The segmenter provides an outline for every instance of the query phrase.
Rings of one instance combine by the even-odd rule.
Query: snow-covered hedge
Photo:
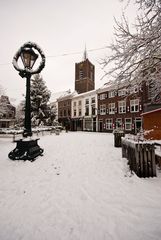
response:
[[[35,133],[45,131],[49,131],[57,129],[63,130],[63,127],[61,126],[44,126],[42,127],[38,127],[32,128],[32,132]],[[0,128],[0,134],[21,134],[23,133],[23,129],[17,129],[11,128],[13,129],[9,128]]]
[[[3,128],[0,128],[0,134],[20,134],[24,131],[22,129],[16,130],[18,129]]]

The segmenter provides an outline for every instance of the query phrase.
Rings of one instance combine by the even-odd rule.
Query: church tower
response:
[[[87,57],[87,54],[86,47],[84,53],[83,57],[83,61],[75,64],[75,89],[78,93],[82,93],[90,91],[95,89],[95,66],[89,61]]]

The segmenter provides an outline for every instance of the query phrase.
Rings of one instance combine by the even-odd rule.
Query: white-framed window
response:
[[[122,118],[117,118],[116,121],[116,128],[122,128]]]
[[[86,106],[85,109],[85,116],[89,116],[89,106]]]
[[[82,114],[82,111],[80,107],[78,111],[79,116],[83,115]]]
[[[80,99],[78,102],[79,107],[80,106],[82,105],[82,101]]]
[[[125,96],[126,94],[126,89],[122,89],[118,90],[118,96]]]
[[[138,132],[139,132],[142,127],[142,120],[139,116],[139,118],[135,118],[135,131]]]
[[[101,105],[100,106],[100,115],[105,115],[106,113],[106,106],[107,105],[103,104]]]
[[[91,107],[91,109],[92,115],[96,115],[96,110],[95,105],[94,103]]]
[[[130,118],[125,118],[125,130],[130,131],[132,130],[132,119]]]
[[[89,99],[87,99],[89,98],[85,99],[85,104],[88,105],[89,103]]]
[[[119,113],[126,113],[126,101],[119,101],[118,103]]]
[[[91,104],[95,104],[95,97],[92,97],[91,100]]]
[[[112,130],[113,128],[113,119],[111,118],[107,119],[106,120],[106,129],[108,130]]]
[[[115,97],[115,91],[113,90],[108,92],[108,97],[110,98]]]
[[[76,113],[76,109],[74,109],[74,116],[76,116],[77,112]]]
[[[109,103],[108,107],[109,105],[109,114],[115,114],[115,103]]]
[[[100,100],[102,100],[106,99],[106,94],[104,93],[102,94],[100,94]]]
[[[73,104],[74,107],[76,107],[76,100]]]
[[[130,111],[133,112],[139,112],[139,99],[132,99],[134,100],[130,100]]]

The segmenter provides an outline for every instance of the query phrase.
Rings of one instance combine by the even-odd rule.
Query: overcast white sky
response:
[[[109,45],[112,39],[113,35],[114,16],[120,19],[121,13],[125,6],[126,5],[118,0],[26,0],[0,0],[0,30],[1,34],[0,41],[0,83],[4,88],[8,96],[13,99],[16,99],[15,103],[17,104],[23,98],[22,96],[25,92],[25,79],[21,78],[11,64],[14,54],[25,42],[30,41],[37,43],[42,49],[46,56],[46,65],[42,72],[42,75],[48,88],[53,92],[65,91],[69,89],[74,90],[75,70],[75,63],[81,61],[83,56],[83,52],[86,44],[89,59],[96,67],[96,88],[100,87],[108,79],[100,80],[103,74],[103,72],[98,62],[101,58],[108,54],[107,49],[88,52],[88,50],[100,48]],[[135,8],[132,4],[128,9],[129,18],[134,17],[135,13]],[[67,53],[67,54],[81,52],[80,54],[73,54],[66,56],[58,56]],[[54,57],[47,57],[49,56],[56,56]]]

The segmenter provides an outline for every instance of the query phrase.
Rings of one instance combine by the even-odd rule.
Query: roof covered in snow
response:
[[[159,108],[146,112],[145,112],[140,115],[145,115],[150,114],[161,111],[161,108]]]
[[[58,99],[66,96],[70,94],[71,94],[70,88],[69,90],[65,91],[58,92],[54,93],[51,94],[50,102],[56,102],[57,100]]]
[[[78,95],[77,91],[72,91],[74,92],[67,91],[65,94],[60,96],[57,100],[58,101],[62,101],[73,98],[73,96]]]
[[[103,86],[98,89],[97,88],[97,93],[105,92],[106,91],[117,90],[125,87],[129,87],[131,85],[137,85],[139,84],[135,81],[132,82],[134,83],[130,83],[126,81],[118,82],[114,81],[110,81],[106,83],[103,85]]]

